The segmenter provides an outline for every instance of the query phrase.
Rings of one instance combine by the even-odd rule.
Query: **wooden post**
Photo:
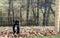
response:
[[[59,17],[60,13],[59,8],[60,10],[59,4],[60,0],[56,0],[56,7],[55,18],[55,31],[58,32],[59,32]]]
[[[59,33],[60,31],[60,0],[59,1]]]

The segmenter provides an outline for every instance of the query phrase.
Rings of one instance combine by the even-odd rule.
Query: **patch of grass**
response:
[[[48,36],[30,36],[26,38],[60,38],[60,34],[56,35],[54,35]]]

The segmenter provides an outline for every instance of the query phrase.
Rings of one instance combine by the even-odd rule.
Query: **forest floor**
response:
[[[15,37],[18,38],[60,38],[60,34],[56,34],[56,32],[51,30],[54,30],[54,26],[48,26],[44,27],[40,26],[21,26],[20,28],[20,32],[19,37]],[[0,37],[8,38],[11,37],[9,38],[16,38],[14,37],[13,36],[12,31],[13,33],[12,26],[4,26],[6,27],[2,26],[0,28]],[[5,36],[10,36],[8,37],[7,37]],[[11,33],[11,34],[10,35],[10,33]]]

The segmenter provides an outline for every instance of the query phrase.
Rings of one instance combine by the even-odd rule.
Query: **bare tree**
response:
[[[35,8],[34,1],[35,0],[31,0],[31,3],[32,7],[31,7],[33,14],[34,20],[35,25],[36,23],[36,13],[34,9]]]
[[[55,17],[55,12],[53,10],[51,6],[51,1],[47,0],[49,1],[45,0],[45,6],[46,4],[45,8],[45,12],[43,14],[43,25],[49,26],[48,25],[49,21],[50,9]]]
[[[14,13],[13,4],[13,0],[9,0],[9,4],[8,15],[8,20],[9,24],[12,24],[11,19],[11,17],[10,14],[12,10],[13,16],[13,23],[14,21]]]

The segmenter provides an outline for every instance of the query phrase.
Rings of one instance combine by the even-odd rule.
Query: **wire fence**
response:
[[[12,25],[14,20],[18,19],[19,21],[22,25],[37,25],[38,26],[39,25],[39,26],[54,26],[54,22],[55,22],[55,0],[34,0],[32,1],[32,0],[16,0],[14,1],[14,0],[6,0],[6,1],[3,1],[4,3],[2,3],[2,1],[1,1],[1,5],[0,5],[1,8],[0,8],[0,13],[1,15],[0,15],[0,25]],[[6,2],[6,3],[5,3]],[[1,6],[2,6],[2,7]]]

